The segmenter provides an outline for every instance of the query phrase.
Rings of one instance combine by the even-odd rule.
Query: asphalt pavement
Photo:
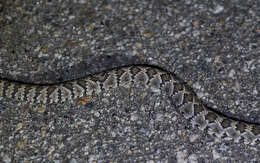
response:
[[[55,83],[78,78],[115,67],[136,64],[146,64],[159,66],[177,75],[190,85],[202,100],[209,106],[222,113],[242,120],[260,124],[260,1],[254,0],[209,1],[191,0],[145,0],[141,1],[133,0],[99,0],[0,0],[0,77],[21,82],[36,83]],[[159,94],[155,94],[142,88],[137,87],[130,89],[121,88],[107,91],[97,96],[87,97],[84,101],[44,106],[35,104],[29,105],[8,99],[0,99],[0,162],[10,163],[15,162],[124,162],[177,162],[181,163],[236,162],[260,162],[260,146],[252,146],[219,139],[195,128],[174,109],[168,99]]]

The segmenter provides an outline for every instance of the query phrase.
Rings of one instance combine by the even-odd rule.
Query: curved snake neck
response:
[[[8,98],[31,104],[36,103],[42,104],[61,103],[67,101],[71,101],[85,96],[102,93],[102,91],[119,87],[124,87],[128,88],[133,87],[137,84],[153,91],[161,92],[164,95],[170,98],[173,104],[183,115],[186,119],[190,119],[193,126],[197,126],[199,129],[208,131],[211,134],[218,137],[226,139],[231,139],[237,142],[242,142],[248,144],[260,144],[260,125],[246,122],[236,119],[228,117],[206,106],[196,95],[189,86],[188,86],[180,79],[173,74],[166,71],[158,67],[141,65],[134,65],[132,66],[122,67],[111,69],[111,70],[71,81],[49,85],[31,84],[12,81],[4,79],[0,79],[0,99],[4,98]]]

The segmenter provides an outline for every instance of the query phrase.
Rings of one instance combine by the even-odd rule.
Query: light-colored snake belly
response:
[[[129,66],[127,67],[123,67],[117,68],[104,72],[79,79],[51,85],[28,84],[1,79],[0,80],[0,99],[5,98],[9,98],[30,104],[38,103],[41,104],[61,103],[67,101],[71,101],[82,97],[100,93],[104,90],[113,89],[119,87],[132,87],[137,84],[146,88],[157,91],[170,98],[175,108],[179,109],[179,112],[182,113],[185,118],[190,120],[193,126],[197,126],[200,130],[206,130],[211,134],[221,138],[233,139],[236,142],[242,142],[247,144],[258,145],[260,144],[260,125],[245,122],[231,118],[221,114],[206,106],[188,86],[173,74],[156,67],[150,66]]]

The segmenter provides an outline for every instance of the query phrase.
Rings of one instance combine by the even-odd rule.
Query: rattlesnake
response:
[[[9,98],[30,104],[38,103],[42,104],[61,103],[67,101],[71,101],[86,96],[100,93],[104,90],[112,89],[118,87],[132,87],[137,84],[161,93],[165,96],[169,97],[173,104],[186,119],[190,119],[193,126],[197,126],[200,130],[206,130],[211,134],[220,138],[225,138],[234,140],[236,142],[242,142],[248,144],[260,144],[260,125],[241,121],[233,118],[228,117],[206,106],[186,84],[172,73],[170,73],[160,68],[152,66],[135,65],[133,66],[119,67],[108,71],[89,76],[79,79],[56,84],[49,85],[29,84],[6,80],[4,79],[0,79],[0,99],[5,98]]]

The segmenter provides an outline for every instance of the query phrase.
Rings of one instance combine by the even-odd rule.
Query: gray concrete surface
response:
[[[115,0],[111,1],[67,0],[0,0],[0,77],[9,79],[35,83],[52,83],[77,78],[114,67],[139,63],[157,65],[175,73],[193,87],[195,91],[208,105],[227,115],[255,123],[260,123],[260,26],[260,1],[246,1],[242,0],[218,1],[181,0],[177,1],[164,0],[124,1]],[[260,147],[219,140],[199,130],[195,129],[174,110],[167,99],[140,88],[130,90],[122,89],[109,91],[97,97],[91,97],[82,104],[77,103],[42,106],[33,105],[29,106],[5,99],[0,102],[0,158],[1,162],[138,162],[260,162]]]

